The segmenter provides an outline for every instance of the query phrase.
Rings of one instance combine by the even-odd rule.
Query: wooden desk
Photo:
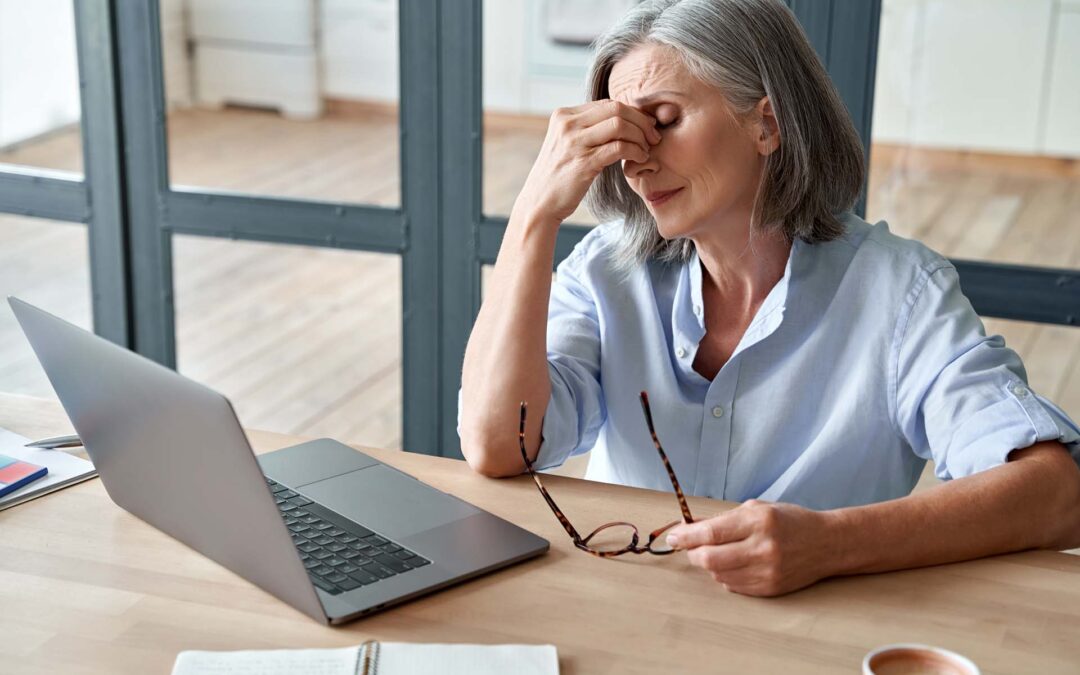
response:
[[[785,673],[859,672],[862,656],[873,647],[890,642],[924,642],[954,649],[974,659],[988,673],[1080,671],[1080,558],[1059,553],[1033,552],[921,570],[830,580],[783,598],[757,599],[726,593],[706,575],[688,565],[684,557],[625,556],[615,560],[600,560],[575,550],[528,478],[492,480],[473,474],[463,462],[366,448],[385,461],[550,539],[552,547],[548,555],[339,628],[323,627],[207,559],[148,526],[111,503],[97,479],[0,513],[0,670],[42,673],[168,673],[178,651],[189,649],[299,648],[353,645],[370,638],[394,641],[556,644],[563,674],[712,672]],[[672,495],[552,476],[549,489],[579,528],[619,517],[648,528],[672,518],[678,509]],[[33,438],[70,432],[70,427],[56,402],[0,394],[0,426]],[[280,448],[299,439],[264,433],[250,434],[259,452]],[[708,515],[730,505],[705,499],[690,500],[695,514]]]

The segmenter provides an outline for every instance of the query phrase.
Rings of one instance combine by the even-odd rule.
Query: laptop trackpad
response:
[[[478,512],[477,508],[423,484],[384,464],[333,477],[304,486],[301,491],[310,498],[366,527],[393,538],[404,537],[455,521]]]

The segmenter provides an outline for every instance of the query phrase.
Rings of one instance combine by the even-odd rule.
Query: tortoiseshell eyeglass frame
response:
[[[628,553],[640,554],[667,555],[675,550],[655,550],[651,547],[663,533],[681,521],[673,521],[651,532],[644,546],[639,546],[640,537],[637,527],[627,522],[612,522],[602,525],[594,530],[586,537],[581,537],[546,490],[533,466],[533,462],[529,460],[525,445],[525,433],[527,402],[522,402],[520,408],[519,443],[521,453],[526,467],[546,502],[568,534],[577,548],[598,557],[612,557]],[[650,434],[663,464],[666,469],[680,506],[683,522],[688,524],[694,522],[686,500],[674,471],[661,445],[655,430],[646,392],[642,390],[640,397],[643,412]],[[629,527],[633,533],[630,541],[624,548],[612,550],[596,550],[588,544],[600,532],[612,527]]]

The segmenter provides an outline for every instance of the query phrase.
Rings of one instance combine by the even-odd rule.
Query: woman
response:
[[[1080,547],[1080,432],[1063,412],[1027,388],[1023,364],[998,336],[987,338],[947,259],[847,213],[864,183],[863,149],[844,108],[794,17],[779,0],[662,0],[641,5],[598,42],[589,104],[554,112],[546,140],[513,209],[488,292],[465,353],[459,427],[466,459],[486,476],[512,476],[525,470],[517,443],[519,401],[531,404],[525,447],[539,469],[559,465],[572,454],[592,450],[587,478],[657,489],[671,489],[638,408],[638,391],[649,391],[657,431],[686,492],[746,503],[732,511],[670,530],[670,542],[732,592],[779,595],[833,575],[909,568],[1023,549]],[[587,195],[606,224],[593,230],[560,266],[554,288],[550,276],[557,229]],[[934,460],[942,485],[910,496],[927,458]]]

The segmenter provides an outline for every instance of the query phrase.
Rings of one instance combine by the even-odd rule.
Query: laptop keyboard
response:
[[[357,589],[429,564],[429,560],[313,502],[302,495],[267,477],[267,482],[313,583],[328,593],[336,594]]]

